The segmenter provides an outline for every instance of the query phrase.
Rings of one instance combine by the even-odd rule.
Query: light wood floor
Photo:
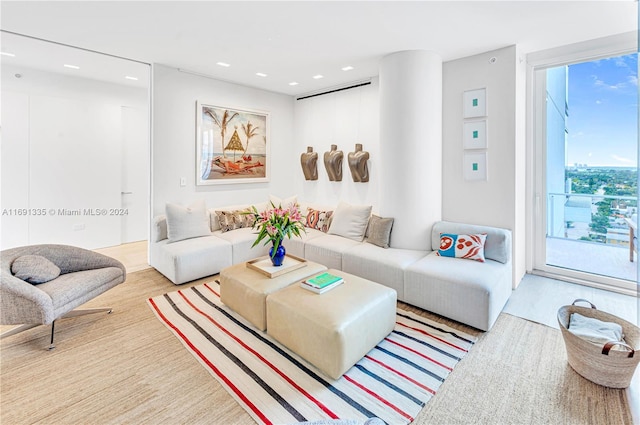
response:
[[[150,268],[148,261],[148,245],[147,241],[139,241],[106,248],[97,249],[96,251],[114,258],[118,260],[124,264],[128,273],[130,273]]]

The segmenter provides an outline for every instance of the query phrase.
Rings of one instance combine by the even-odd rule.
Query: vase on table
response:
[[[281,242],[276,247],[275,243],[269,250],[269,255],[273,265],[277,267],[282,265],[286,254],[286,251]]]

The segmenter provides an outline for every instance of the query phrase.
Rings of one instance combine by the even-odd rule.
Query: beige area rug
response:
[[[153,269],[128,274],[127,281],[90,302],[86,307],[113,306],[112,315],[95,315],[62,320],[56,326],[56,350],[47,351],[50,328],[42,326],[0,341],[0,421],[2,425],[45,424],[255,424],[245,411],[158,320],[148,306],[146,299],[179,289]],[[632,424],[624,390],[604,389],[583,379],[568,366],[560,331],[502,313],[491,332],[484,333],[400,303],[402,308],[478,337],[477,342],[415,419],[414,424]],[[213,280],[208,278],[178,287],[182,289]]]

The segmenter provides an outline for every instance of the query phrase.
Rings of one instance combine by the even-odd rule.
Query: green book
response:
[[[329,273],[325,272],[312,278],[307,279],[305,282],[309,284],[318,288],[322,288],[337,282],[343,280],[341,277],[333,275]]]

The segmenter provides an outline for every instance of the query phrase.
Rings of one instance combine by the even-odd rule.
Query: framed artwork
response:
[[[487,152],[465,152],[464,156],[463,171],[464,179],[468,181],[487,181]]]
[[[463,122],[463,143],[464,149],[483,149],[487,148],[487,120],[481,120],[479,121]]]
[[[487,116],[486,88],[472,90],[463,92],[463,118],[467,118],[482,117]]]
[[[269,112],[226,107],[203,103],[198,101],[196,105],[196,133],[197,137],[196,146],[196,179],[197,185],[206,185],[269,182],[270,161],[269,130]]]

